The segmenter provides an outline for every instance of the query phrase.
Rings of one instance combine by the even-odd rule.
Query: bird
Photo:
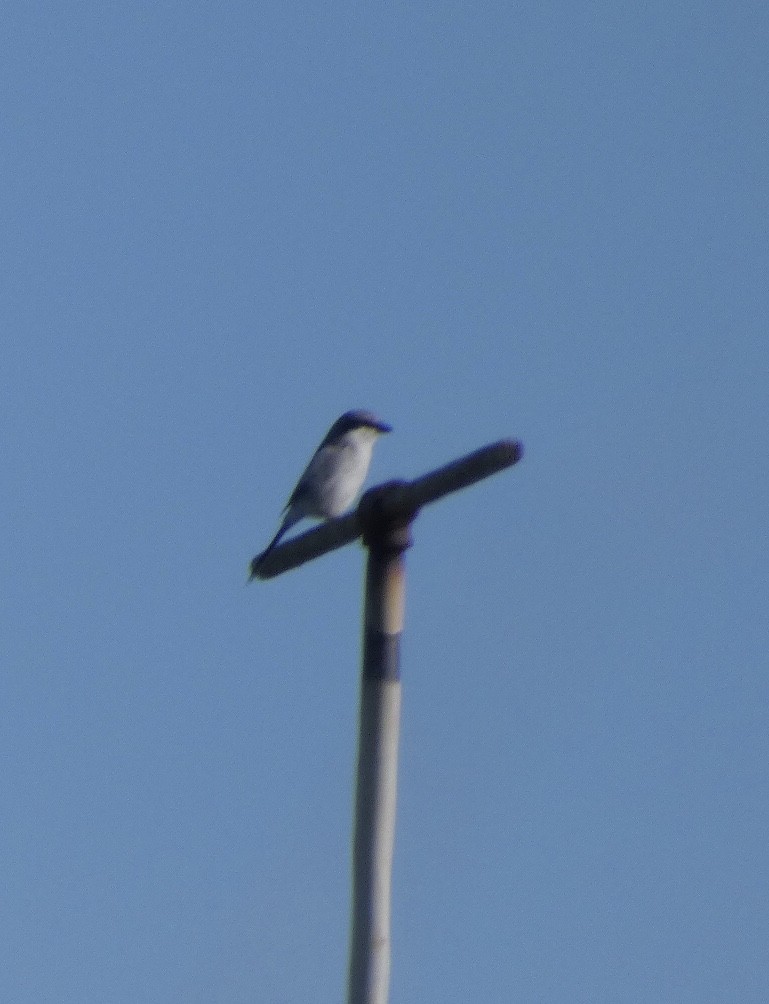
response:
[[[374,444],[380,435],[392,432],[392,427],[367,410],[355,409],[346,412],[335,421],[313,455],[284,507],[280,527],[266,549],[252,561],[250,578],[254,578],[258,567],[276,546],[287,531],[302,519],[307,517],[328,520],[341,515],[350,507],[359,493],[368,472]]]

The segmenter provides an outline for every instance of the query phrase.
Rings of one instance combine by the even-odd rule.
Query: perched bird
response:
[[[367,410],[353,410],[345,413],[333,424],[311,459],[287,502],[279,530],[265,550],[251,563],[251,578],[256,569],[290,528],[306,516],[326,520],[342,515],[352,504],[360,491],[369,468],[374,443],[381,434],[392,432],[392,427]]]

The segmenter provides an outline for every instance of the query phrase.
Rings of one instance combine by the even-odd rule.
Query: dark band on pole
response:
[[[400,680],[400,634],[387,634],[368,627],[365,632],[362,674],[364,679],[394,681]]]

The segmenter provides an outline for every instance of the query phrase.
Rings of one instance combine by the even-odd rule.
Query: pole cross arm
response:
[[[469,486],[518,462],[523,454],[523,445],[517,440],[505,439],[488,445],[412,481],[393,481],[374,487],[365,493],[356,511],[323,524],[280,544],[264,558],[260,554],[251,561],[250,579],[270,579],[351,542],[363,534],[370,539],[377,526],[407,527],[419,509],[455,491]]]

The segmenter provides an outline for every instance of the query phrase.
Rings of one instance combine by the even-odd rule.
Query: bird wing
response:
[[[284,512],[298,502],[306,501],[312,505],[315,500],[316,492],[331,480],[337,472],[339,447],[333,444],[327,444],[320,446],[311,459],[288,500]]]

